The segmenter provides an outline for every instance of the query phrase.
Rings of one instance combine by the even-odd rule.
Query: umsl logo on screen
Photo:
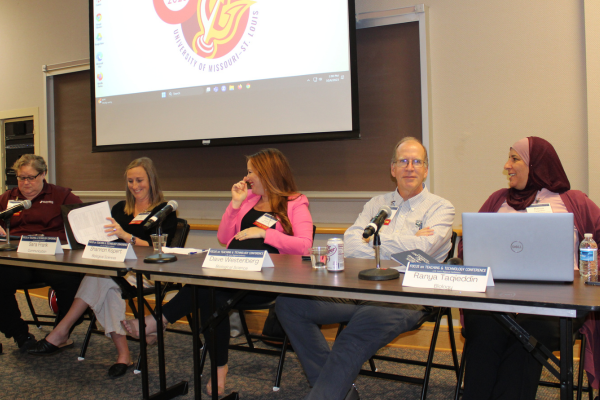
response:
[[[153,0],[155,9],[159,17],[166,23],[181,26],[174,31],[175,39],[181,53],[187,62],[200,70],[210,72],[216,72],[232,66],[248,48],[254,35],[258,21],[258,11],[251,8],[258,1],[248,0]],[[205,60],[199,60],[194,56],[198,56]]]

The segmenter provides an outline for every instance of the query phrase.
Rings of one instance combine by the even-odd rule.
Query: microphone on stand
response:
[[[30,208],[32,204],[30,200],[25,200],[9,208],[4,211],[0,212],[0,219],[7,220],[5,219],[9,218],[17,212]]]
[[[386,219],[392,212],[390,206],[382,205],[378,212],[372,219],[363,232],[363,238],[367,239],[374,234],[373,246],[375,253],[375,258],[376,268],[364,270],[359,273],[359,279],[366,280],[374,280],[379,281],[397,279],[399,278],[399,272],[394,269],[390,269],[380,268],[380,249],[381,241],[379,235],[379,231]]]
[[[391,207],[384,205],[380,207],[378,212],[372,219],[365,229],[363,233],[363,238],[367,239],[375,233],[378,232],[388,216],[392,214]]]
[[[165,219],[167,215],[174,211],[178,209],[178,204],[175,200],[170,200],[163,208],[154,215],[147,220],[143,227],[146,230],[152,228],[155,224],[160,223]]]
[[[0,251],[13,251],[18,249],[18,246],[10,243],[10,217],[16,213],[22,210],[30,208],[32,204],[30,200],[24,200],[17,204],[0,213],[0,219],[5,220],[6,234],[6,243],[0,246]]]
[[[169,214],[177,209],[178,205],[177,201],[171,200],[159,211],[151,217],[148,220],[142,227],[147,230],[158,224],[156,234],[158,236],[158,253],[148,256],[144,260],[145,263],[165,263],[177,261],[177,257],[172,254],[166,254],[162,252],[162,240],[161,236],[164,237],[161,226],[163,221]]]

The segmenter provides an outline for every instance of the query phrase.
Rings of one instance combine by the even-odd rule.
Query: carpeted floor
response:
[[[141,399],[141,375],[133,375],[133,368],[123,377],[113,380],[107,376],[107,370],[116,359],[116,350],[109,339],[100,335],[93,335],[85,360],[78,361],[79,352],[88,322],[84,323],[75,329],[72,338],[75,342],[75,347],[49,357],[36,357],[20,353],[12,339],[0,338],[4,351],[0,358],[0,399],[34,399],[38,400],[81,399]],[[238,391],[242,400],[288,400],[302,399],[308,393],[309,388],[299,363],[294,353],[287,353],[280,392],[272,391],[277,363],[277,357],[250,354],[238,351],[231,351],[227,384],[227,392]],[[191,336],[169,333],[166,337],[167,379],[168,386],[183,380],[189,381],[189,393],[180,399],[193,399],[193,369],[191,355]],[[362,399],[416,399],[420,397],[421,386],[370,377],[359,376],[356,382]],[[452,399],[456,380],[453,371],[433,370],[428,393],[428,399]],[[378,362],[378,369],[387,372],[400,372],[422,377],[422,368]],[[150,349],[149,362],[151,393],[158,391],[156,347]],[[390,354],[400,354],[404,357],[424,360],[427,352],[420,350],[386,349],[380,352]],[[538,399],[559,399],[558,389],[539,387]],[[42,338],[51,330],[45,326],[40,330],[32,326],[30,330],[38,339]],[[448,353],[438,351],[435,362],[450,363],[451,359]],[[21,304],[21,309],[25,317],[29,318],[29,312],[23,295],[17,295]],[[47,313],[47,303],[40,299],[33,299],[37,309]],[[203,379],[202,397],[208,398],[204,387],[210,376],[208,364]],[[133,358],[138,356],[137,343],[130,342]]]

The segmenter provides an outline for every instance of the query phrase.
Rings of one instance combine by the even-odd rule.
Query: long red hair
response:
[[[297,192],[297,187],[287,158],[278,149],[272,148],[267,148],[246,157],[251,163],[255,173],[257,174],[268,197],[271,210],[279,220],[285,233],[289,235],[293,235],[293,230],[287,213],[289,197],[293,201],[301,195]]]

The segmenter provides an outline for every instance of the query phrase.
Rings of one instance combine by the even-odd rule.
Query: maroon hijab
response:
[[[523,210],[533,203],[538,191],[544,188],[552,192],[560,194],[570,189],[570,184],[559,158],[553,146],[547,141],[540,137],[528,137],[529,143],[529,173],[526,187],[522,190],[510,188],[508,194],[507,203],[516,210]]]

